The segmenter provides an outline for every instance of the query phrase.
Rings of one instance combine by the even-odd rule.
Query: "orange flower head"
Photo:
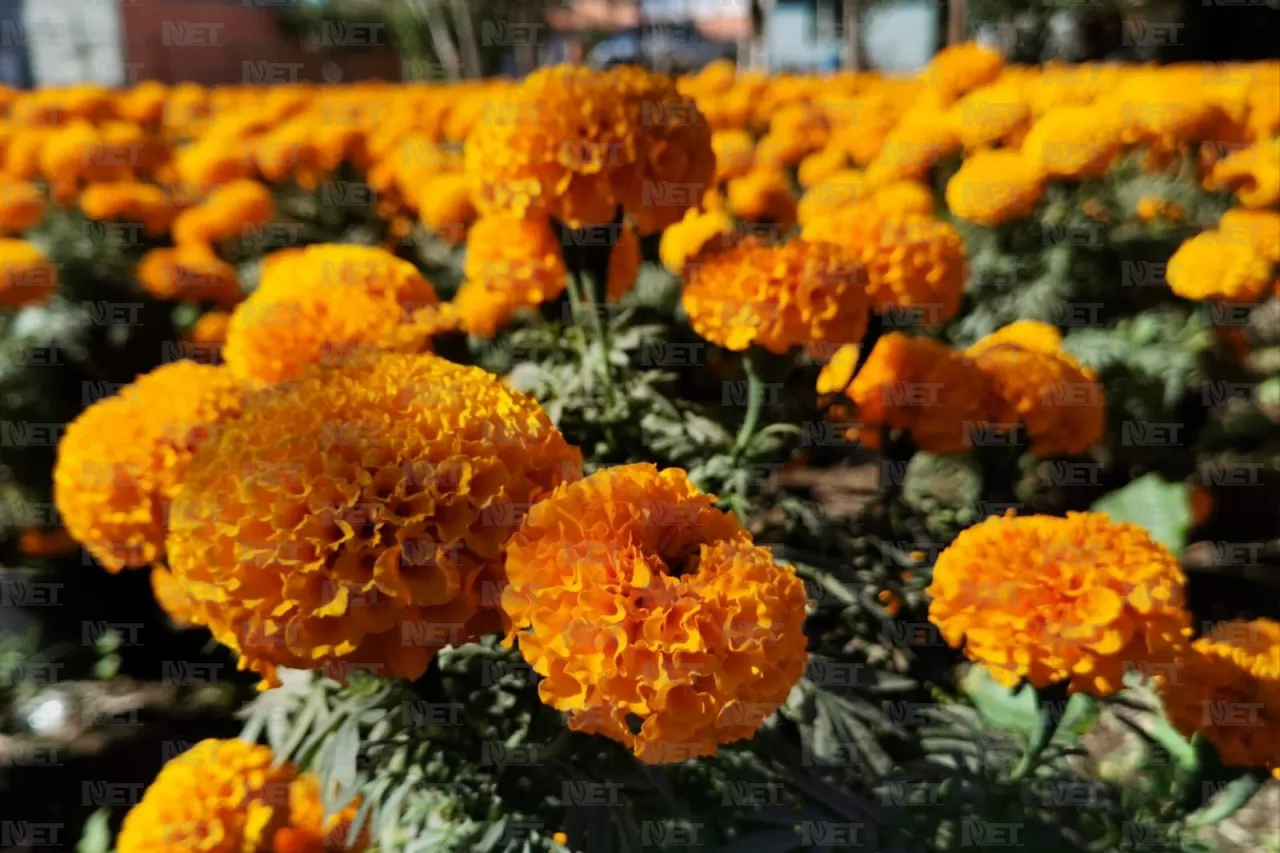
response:
[[[1031,108],[1023,93],[1016,84],[1006,82],[1002,79],[974,90],[962,98],[954,107],[954,125],[964,147],[969,150],[982,149],[1010,139],[1024,131],[1031,119]]]
[[[1272,260],[1265,255],[1266,247],[1247,238],[1241,239],[1240,228],[1227,232],[1211,230],[1193,236],[1180,245],[1167,264],[1166,277],[1171,290],[1183,298],[1196,301],[1217,300],[1236,302],[1254,302],[1263,298],[1276,286]]]
[[[998,683],[1011,688],[1023,680],[1038,688],[1065,681],[1071,690],[1105,697],[1121,690],[1126,669],[1168,664],[1190,638],[1190,617],[1184,606],[1184,578],[1176,558],[1138,525],[1114,522],[1103,513],[1068,513],[1066,518],[1044,516],[992,517],[962,532],[939,557],[934,567],[929,617],[952,647],[962,647],[967,658],[983,665]]]
[[[1035,168],[1020,152],[1003,150],[978,151],[967,158],[945,187],[948,208],[958,217],[977,224],[992,227],[1030,215],[1043,195],[1042,177]]]
[[[1011,333],[1012,342],[980,341],[967,353],[992,381],[1000,398],[1005,402],[1011,418],[1024,425],[1032,453],[1042,457],[1082,454],[1101,438],[1105,430],[1105,391],[1092,374],[1066,353],[1045,351],[1042,346],[1023,347]],[[1044,340],[1033,332],[1025,338]]]
[[[781,168],[766,166],[755,168],[744,176],[728,182],[726,192],[727,209],[740,219],[749,222],[764,222],[775,223],[783,229],[788,228],[795,223],[797,214],[797,201],[786,173]]]
[[[1045,176],[1072,179],[1102,176],[1122,149],[1122,131],[1120,119],[1113,110],[1087,106],[1061,106],[1051,110],[1036,121],[1023,141],[1022,151],[1034,168]]]
[[[705,252],[686,265],[683,304],[694,330],[712,343],[739,352],[755,344],[779,354],[801,345],[857,343],[865,333],[868,314],[866,281],[859,268],[849,263],[838,247],[796,239],[779,246],[770,246],[751,238],[735,246],[719,251]]]
[[[238,413],[243,395],[239,384],[222,368],[180,360],[153,369],[117,394],[92,403],[69,424],[59,444],[53,476],[55,502],[66,528],[109,571],[150,565],[163,558],[169,505],[178,493],[193,452]]]
[[[901,180],[923,180],[939,161],[958,151],[961,145],[954,122],[947,112],[931,108],[912,112],[887,134],[875,158],[867,166],[866,175],[872,186],[880,186]]]
[[[301,249],[283,250],[265,258],[259,288],[233,312],[227,329],[224,359],[234,375],[258,387],[297,377],[307,366],[324,361],[341,360],[353,351],[368,346],[404,351],[429,350],[431,330],[412,322],[414,314],[439,304],[433,287],[415,266],[380,248],[318,243]]]
[[[59,279],[57,268],[37,246],[23,240],[6,238],[0,238],[0,308],[18,308],[45,303],[56,291]]]
[[[922,74],[923,78],[944,104],[979,86],[989,83],[999,77],[1004,67],[1004,60],[999,52],[972,42],[967,42],[947,47],[937,53]]]
[[[237,740],[205,739],[167,763],[125,818],[116,844],[119,853],[357,853],[369,847],[367,835],[363,833],[353,846],[346,846],[346,832],[360,804],[358,799],[325,821],[316,777],[299,772],[289,762],[277,762],[270,748]]]
[[[472,227],[468,236],[463,285],[452,300],[462,326],[470,334],[491,338],[519,309],[535,307],[562,294],[566,285],[567,273],[560,244],[548,218],[535,213],[525,218],[499,214],[481,216]]]
[[[947,223],[928,215],[879,213],[859,206],[812,222],[803,228],[802,237],[807,240],[826,242],[839,246],[849,260],[865,271],[872,308],[881,314],[891,311],[914,311],[920,313],[920,321],[927,325],[937,325],[952,317],[959,308],[968,271],[964,243],[958,232]]]
[[[856,406],[856,415],[861,426],[860,440],[876,447],[881,427],[904,430],[919,449],[937,453],[957,453],[971,449],[974,435],[980,435],[988,421],[999,419],[1002,406],[988,379],[969,358],[935,341],[892,331],[878,340],[859,375],[850,382],[858,351],[851,347],[841,350],[823,370],[818,383],[819,394],[844,390]]]
[[[507,389],[498,377],[430,355],[372,352],[366,357],[309,369],[297,381],[248,396],[243,414],[194,456],[172,514],[167,545],[172,573],[193,601],[193,619],[240,655],[241,665],[275,684],[275,667],[321,668],[340,679],[357,668],[411,680],[421,676],[439,647],[466,642],[494,626],[505,542],[518,525],[518,511],[581,473],[581,454],[567,444],[534,399]]]
[[[0,175],[0,232],[15,234],[24,234],[44,218],[45,202],[43,195],[35,185],[29,182]]]
[[[80,207],[86,218],[93,220],[131,223],[139,225],[151,236],[159,236],[167,232],[174,215],[174,205],[171,196],[159,186],[135,181],[120,181],[90,184],[80,196]]]
[[[185,245],[174,248],[160,248],[147,251],[134,273],[145,290],[157,298],[175,301],[212,302],[220,306],[230,307],[240,300],[241,292],[235,268],[220,259],[207,247],[200,245]]]
[[[421,222],[450,244],[460,243],[465,239],[468,228],[476,218],[476,211],[471,197],[472,179],[464,173],[444,173],[430,177],[416,195],[415,200]]]
[[[660,237],[659,256],[665,268],[677,275],[681,273],[687,262],[709,247],[722,248],[736,242],[738,229],[733,217],[725,211],[717,209],[700,210],[691,208],[681,221],[667,228]]]
[[[259,182],[247,179],[236,179],[213,190],[203,202],[182,212],[173,222],[173,239],[179,245],[193,245],[210,247],[225,241],[249,236],[273,218],[275,211],[270,189]]]
[[[848,160],[847,155],[844,150],[834,146],[828,146],[808,156],[800,163],[797,173],[797,180],[802,187],[809,188],[838,173],[846,167]]]
[[[620,208],[634,219],[642,234],[653,233],[680,219],[713,180],[715,169],[710,130],[691,100],[678,92],[670,78],[634,68],[620,68],[605,72],[564,65],[537,70],[520,83],[495,96],[465,142],[465,168],[475,182],[475,202],[482,213],[509,212],[519,216],[534,208],[574,228],[612,223]]]
[[[1244,208],[1234,208],[1224,213],[1217,226],[1217,231],[1223,235],[1223,241],[1230,243],[1241,242],[1255,246],[1261,254],[1273,263],[1280,263],[1280,212],[1268,210],[1260,210]]]
[[[890,217],[911,214],[926,216],[934,213],[936,203],[932,191],[921,182],[912,180],[902,180],[888,183],[876,188],[866,200],[869,205],[881,214]]]
[[[645,763],[667,763],[715,753],[719,744],[747,738],[779,707],[803,673],[806,657],[804,586],[790,568],[776,565],[769,550],[755,545],[735,517],[714,508],[714,497],[700,493],[681,470],[638,464],[603,470],[586,479],[560,487],[551,497],[533,506],[524,525],[509,541],[503,605],[523,656],[543,678],[539,690],[542,701],[569,714],[570,729],[604,735],[628,746]]]
[[[716,162],[715,181],[720,182],[746,175],[753,167],[755,156],[755,144],[749,133],[742,129],[717,130],[711,137],[711,143]]]
[[[1157,679],[1170,723],[1187,736],[1198,732],[1216,747],[1224,765],[1280,768],[1280,623],[1262,618],[1253,621],[1232,621],[1218,624],[1209,634],[1196,640],[1173,668],[1166,668]]]
[[[800,198],[797,208],[797,220],[803,225],[851,206],[871,196],[873,191],[861,171],[853,169],[842,169],[831,174],[810,186]]]
[[[220,345],[225,342],[231,315],[224,311],[215,310],[206,312],[199,317],[189,330],[185,338],[187,342],[198,345]]]
[[[1056,326],[1042,321],[1030,320],[1019,320],[1002,327],[980,339],[966,350],[965,354],[972,358],[998,347],[1010,345],[1037,352],[1052,354],[1061,352],[1063,343],[1062,334]]]

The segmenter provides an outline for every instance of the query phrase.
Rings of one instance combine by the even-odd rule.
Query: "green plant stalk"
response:
[[[1187,820],[1187,827],[1198,829],[1214,825],[1230,818],[1246,805],[1263,785],[1268,776],[1263,771],[1252,770],[1229,783],[1223,792],[1220,801],[1189,816]]]
[[[732,449],[732,455],[735,460],[740,460],[757,431],[763,408],[765,386],[761,375],[760,352],[758,348],[752,347],[745,352],[742,364],[747,382],[747,412]]]
[[[1066,682],[1060,682],[1036,691],[1038,717],[1036,725],[1029,740],[1027,749],[1018,764],[1010,774],[1010,781],[1015,782],[1022,780],[1037,766],[1040,757],[1053,738],[1065,715],[1065,706],[1068,699]],[[1055,712],[1060,715],[1055,719]]]

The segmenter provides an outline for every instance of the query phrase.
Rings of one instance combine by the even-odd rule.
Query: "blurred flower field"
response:
[[[719,61],[688,77],[556,65],[517,81],[206,88],[190,84],[0,92],[0,547],[7,621],[33,631],[0,647],[0,751],[10,784],[40,777],[5,829],[15,836],[55,825],[85,852],[708,851],[1160,850],[1277,849],[1280,830],[1222,828],[1275,805],[1280,752],[1280,64],[1012,66],[983,46],[946,48],[917,77],[760,75]],[[165,689],[163,699],[107,713],[92,703],[101,690]],[[92,757],[117,741],[128,754],[113,764]]]

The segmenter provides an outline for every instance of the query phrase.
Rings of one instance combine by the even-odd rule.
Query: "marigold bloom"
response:
[[[977,89],[964,96],[953,108],[953,123],[962,144],[968,149],[980,149],[1008,140],[1018,134],[1029,125],[1031,116],[1030,106],[1017,85],[1000,80]]]
[[[946,185],[946,200],[949,208],[957,217],[985,226],[992,227],[1029,215],[1041,199],[1043,192],[1042,178],[1038,170],[1018,151],[993,150],[977,152],[968,157]]]
[[[275,667],[326,668],[342,674],[344,667],[373,666],[379,674],[419,678],[440,646],[465,642],[494,624],[493,584],[501,583],[503,544],[518,525],[518,510],[581,474],[581,455],[565,442],[535,400],[505,387],[499,377],[432,356],[384,353],[307,371],[297,382],[248,398],[242,415],[195,455],[173,510],[168,543],[170,568],[194,603],[193,618],[241,655],[241,665],[275,684]]]
[[[469,232],[464,269],[465,281],[453,300],[462,327],[472,334],[490,339],[519,308],[532,307],[559,296],[565,290],[567,274],[559,242],[546,215],[532,214],[525,218],[502,215],[486,215],[477,220]]]
[[[1071,690],[1105,697],[1122,689],[1125,668],[1167,663],[1190,638],[1190,617],[1184,608],[1184,578],[1176,558],[1138,525],[1113,522],[1103,513],[1068,513],[1066,518],[1044,516],[992,517],[962,532],[939,557],[934,567],[929,616],[950,646],[963,647],[966,657],[983,665],[998,683],[1011,688],[1023,680],[1038,688],[1065,681]]]
[[[421,187],[414,197],[421,221],[431,230],[449,243],[458,243],[465,239],[467,229],[476,218],[476,211],[471,198],[472,182],[470,177],[462,173],[444,173],[432,177]]]
[[[231,314],[223,355],[234,375],[257,386],[274,384],[297,376],[309,365],[328,360],[341,360],[350,352],[368,345],[405,351],[429,349],[431,329],[411,321],[415,313],[439,304],[433,287],[412,264],[376,247],[319,244],[275,253],[265,260],[258,289]]]
[[[158,563],[151,568],[150,581],[153,594],[159,604],[174,625],[185,628],[194,625],[192,614],[193,610],[192,601],[171,573],[163,564]]]
[[[24,234],[43,218],[45,210],[44,196],[34,184],[0,175],[0,232],[16,234]]]
[[[298,775],[288,763],[273,768],[274,757],[270,748],[237,740],[207,739],[167,762],[136,805],[126,814],[117,841],[117,853],[178,853],[183,850],[207,853],[269,853],[275,832],[289,825],[289,789]]]
[[[911,113],[888,133],[875,159],[867,165],[866,176],[872,185],[879,186],[904,179],[917,180],[925,178],[934,165],[944,158],[958,151],[961,146],[953,121],[946,112],[930,109]]]
[[[1002,327],[980,339],[968,348],[964,353],[970,357],[975,357],[997,347],[1011,345],[1037,352],[1052,354],[1062,352],[1063,336],[1057,327],[1046,322],[1033,320],[1019,320]]]
[[[60,442],[53,477],[55,503],[67,529],[109,572],[151,564],[163,558],[169,504],[176,495],[194,450],[240,409],[242,394],[240,385],[225,369],[180,360],[153,369],[115,395],[97,401],[80,413],[68,426]]]
[[[854,207],[809,223],[802,230],[803,239],[831,243],[840,247],[850,261],[865,270],[872,309],[880,312],[915,309],[922,313],[920,321],[932,325],[944,322],[958,311],[967,274],[967,262],[963,240],[952,226],[931,216],[912,214],[899,215],[874,213],[867,205]]]
[[[44,303],[57,289],[59,277],[57,269],[37,246],[23,240],[6,238],[0,238],[0,308],[17,308]]]
[[[567,713],[573,730],[602,734],[626,745],[646,763],[663,763],[716,753],[717,744],[748,738],[784,700],[803,672],[807,656],[803,627],[806,605],[805,588],[790,568],[776,565],[769,550],[755,545],[735,517],[714,508],[714,497],[698,492],[683,471],[639,463],[605,470],[563,487],[530,510],[527,520],[508,545],[506,589],[502,601],[523,656],[543,678],[538,689],[543,702]]]
[[[183,184],[195,190],[209,189],[236,180],[251,177],[254,171],[254,163],[250,147],[238,134],[230,132],[218,132],[176,150],[174,161],[177,175]]]
[[[213,310],[206,312],[199,317],[188,331],[185,340],[191,343],[199,345],[219,345],[225,342],[230,322],[231,315],[225,311]]]
[[[712,134],[711,143],[716,162],[715,181],[720,182],[745,175],[752,170],[755,158],[755,144],[749,133],[740,129],[719,130]]]
[[[255,180],[238,179],[218,187],[201,203],[182,212],[173,222],[173,241],[180,245],[214,246],[219,243],[249,235],[273,218],[275,211],[270,189]]]
[[[1003,70],[1004,60],[999,52],[971,41],[946,47],[935,55],[922,74],[923,78],[944,104],[977,87],[995,80]]]
[[[1234,208],[1224,213],[1217,226],[1217,231],[1223,235],[1223,241],[1231,243],[1238,241],[1253,245],[1267,258],[1274,263],[1280,263],[1280,212],[1242,208]]]
[[[1105,173],[1122,148],[1120,119],[1109,110],[1090,107],[1063,106],[1055,108],[1038,119],[1029,131],[1022,145],[1023,153],[1038,171],[1047,176],[1076,179],[1099,176]]]
[[[683,304],[694,330],[712,343],[739,352],[755,344],[781,355],[796,346],[812,344],[842,344],[859,342],[865,332],[868,315],[866,280],[858,267],[849,263],[838,247],[796,239],[780,246],[768,246],[755,238],[721,251],[704,253],[686,268]]]
[[[757,167],[742,177],[729,181],[726,188],[726,206],[737,218],[750,222],[768,222],[775,223],[785,230],[795,223],[797,212],[797,201],[791,187],[790,179],[784,171],[776,167]]]
[[[1274,286],[1273,263],[1264,253],[1265,247],[1246,239],[1241,239],[1237,229],[1233,234],[1212,230],[1200,233],[1182,243],[1169,260],[1166,269],[1166,279],[1173,293],[1190,300],[1222,300],[1236,302],[1254,302],[1263,298]]]
[[[1032,453],[1042,457],[1081,454],[1101,438],[1105,430],[1105,392],[1092,374],[1067,354],[1023,347],[1015,343],[994,343],[980,341],[968,353],[982,371],[990,377],[1000,398],[1004,400],[1012,415],[1025,426]]]
[[[1174,668],[1158,680],[1167,715],[1171,723],[1188,737],[1197,732],[1214,744],[1224,764],[1229,766],[1280,767],[1280,623],[1265,619],[1219,623],[1208,635],[1196,640]],[[1240,720],[1240,709],[1244,710],[1252,719]]]
[[[126,222],[139,224],[150,236],[159,236],[166,232],[174,215],[174,204],[169,194],[159,186],[135,181],[120,181],[90,184],[80,196],[80,207],[86,218],[93,220]]]
[[[168,762],[125,818],[117,844],[119,853],[336,853],[355,853],[369,846],[366,832],[352,846],[346,845],[346,833],[359,805],[358,799],[325,821],[318,780],[310,774],[301,774],[287,761],[273,767],[275,759],[270,748],[237,740],[205,739]]]
[[[836,353],[817,380],[819,394],[844,390],[856,406],[856,416],[862,427],[858,439],[869,446],[878,446],[881,426],[904,430],[919,449],[936,453],[958,453],[970,449],[975,435],[980,435],[988,421],[999,420],[1003,406],[986,375],[967,357],[933,340],[892,332],[879,339],[859,374],[850,382],[857,358],[857,347],[847,347]]]
[[[819,218],[848,207],[871,196],[873,188],[869,186],[861,171],[853,169],[842,169],[809,186],[799,200],[797,208],[797,218],[800,224],[804,225]]]
[[[620,208],[634,219],[642,233],[653,233],[680,219],[713,180],[715,165],[709,128],[690,99],[680,94],[669,78],[629,67],[602,72],[571,66],[540,69],[489,103],[486,116],[468,137],[465,146],[466,171],[475,179],[475,202],[483,214],[506,211],[522,216],[533,207],[574,228],[614,222]]]
[[[843,150],[833,146],[828,146],[808,156],[800,163],[797,173],[797,179],[800,186],[807,188],[815,185],[840,172],[847,164],[847,155]]]
[[[184,245],[173,248],[152,249],[145,254],[135,270],[135,275],[145,290],[159,299],[179,301],[212,302],[225,307],[233,306],[242,297],[235,268],[220,259],[206,247],[199,245]]]
[[[718,248],[728,245],[736,239],[737,227],[733,217],[724,211],[712,209],[704,211],[691,208],[680,222],[673,224],[663,232],[659,246],[659,256],[665,268],[679,275],[688,261],[714,242]]]
[[[932,191],[921,182],[912,180],[904,180],[891,182],[875,188],[865,202],[882,214],[889,216],[898,216],[908,214],[933,215],[936,205]]]

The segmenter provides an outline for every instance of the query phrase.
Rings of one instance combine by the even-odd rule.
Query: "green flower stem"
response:
[[[756,346],[746,351],[742,362],[747,381],[747,412],[732,449],[734,460],[741,459],[745,451],[758,429],[763,407],[765,387],[761,373],[762,352]]]
[[[1262,786],[1268,777],[1263,771],[1253,770],[1235,779],[1226,786],[1217,802],[1189,816],[1186,826],[1197,829],[1212,826],[1230,818],[1248,803]]]
[[[1060,682],[1036,691],[1038,718],[1029,740],[1027,749],[1018,764],[1010,774],[1010,781],[1019,781],[1031,773],[1038,764],[1038,760],[1053,738],[1065,714],[1066,703],[1069,698],[1065,682]]]

